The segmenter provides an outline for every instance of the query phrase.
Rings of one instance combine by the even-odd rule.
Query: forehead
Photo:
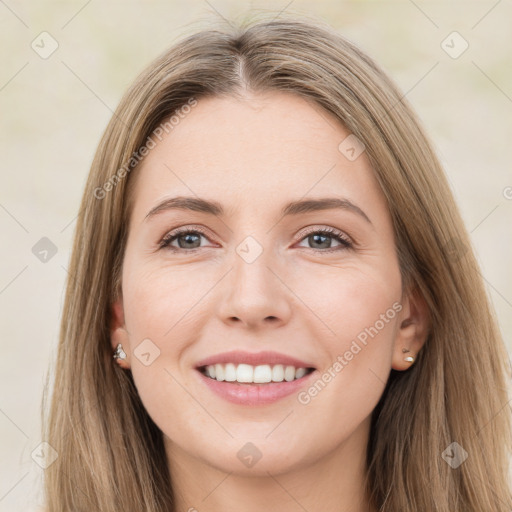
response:
[[[144,158],[136,173],[134,216],[144,216],[155,201],[171,194],[214,198],[222,202],[234,214],[239,208],[252,209],[256,212],[274,203],[277,209],[286,201],[307,196],[350,195],[352,199],[367,202],[369,196],[374,205],[384,207],[383,198],[365,154],[352,161],[339,151],[339,144],[351,134],[334,116],[318,105],[294,94],[273,92],[264,94],[248,94],[242,98],[228,97],[212,97],[200,99]]]

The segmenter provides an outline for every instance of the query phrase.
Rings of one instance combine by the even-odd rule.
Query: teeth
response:
[[[303,377],[308,373],[306,368],[296,368],[293,366],[285,366],[280,364],[274,365],[262,365],[254,366],[246,364],[242,364],[236,365],[231,362],[226,364],[220,364],[210,365],[205,368],[205,374],[211,378],[221,381],[245,383],[261,383],[280,382],[285,381],[289,382]]]
[[[298,379],[303,377],[306,373],[306,369],[304,368],[300,368],[296,370],[295,374],[295,378]]]
[[[268,365],[259,365],[254,368],[254,372],[253,381],[255,383],[268,383],[272,381],[272,368]]]
[[[215,378],[219,381],[224,381],[225,379],[225,374],[223,365],[219,364],[216,364],[214,368],[215,368]]]
[[[272,369],[272,380],[275,382],[282,382],[284,379],[284,369],[283,365],[274,365]]]
[[[237,380],[237,371],[235,365],[231,363],[229,363],[225,365],[224,377],[226,381],[233,382]]]
[[[284,379],[289,382],[290,381],[294,380],[295,376],[295,368],[292,366],[286,366],[284,372]]]
[[[249,383],[253,382],[254,373],[254,369],[252,366],[245,364],[239,364],[236,370],[236,381],[243,383]]]

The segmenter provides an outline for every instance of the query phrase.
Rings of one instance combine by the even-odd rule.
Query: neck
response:
[[[306,465],[301,463],[285,472],[260,471],[260,474],[241,474],[234,471],[224,471],[190,455],[183,451],[165,436],[166,448],[175,500],[174,512],[228,512],[242,510],[246,512],[289,512],[321,510],[325,512],[373,512],[369,505],[364,486],[364,481],[366,474],[366,449],[369,431],[369,419],[366,420],[350,438],[323,456]]]

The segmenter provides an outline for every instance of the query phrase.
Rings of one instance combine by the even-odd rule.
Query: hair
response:
[[[121,293],[121,271],[132,205],[133,176],[138,153],[159,124],[193,99],[280,91],[298,95],[334,115],[346,129],[364,143],[368,160],[385,196],[392,219],[403,287],[419,292],[428,306],[430,322],[428,337],[413,366],[405,372],[392,370],[380,401],[372,413],[365,484],[371,505],[381,512],[454,512],[511,511],[512,501],[508,476],[511,447],[511,423],[507,383],[510,373],[507,354],[467,233],[439,161],[415,114],[400,91],[370,57],[322,22],[288,17],[269,20],[252,20],[233,27],[208,28],[182,38],[149,65],[125,93],[99,144],[88,177],[76,225],[54,374],[53,394],[50,407],[46,407],[48,384],[43,399],[43,437],[59,454],[45,472],[45,498],[48,512],[81,511],[168,511],[175,502],[161,432],[148,415],[138,395],[131,373],[113,364],[111,342],[111,306]],[[443,458],[443,451],[455,441],[469,454],[466,460],[454,469]]]

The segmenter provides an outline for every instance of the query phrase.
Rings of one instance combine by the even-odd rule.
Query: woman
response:
[[[52,402],[43,436],[59,455],[46,471],[47,511],[274,511],[510,511],[512,501],[507,475],[510,440],[506,355],[470,243],[442,169],[416,117],[397,88],[369,57],[330,29],[304,20],[256,21],[236,29],[202,31],[178,43],[149,66],[126,93],[105,132],[92,165],[78,219],[64,311]]]

